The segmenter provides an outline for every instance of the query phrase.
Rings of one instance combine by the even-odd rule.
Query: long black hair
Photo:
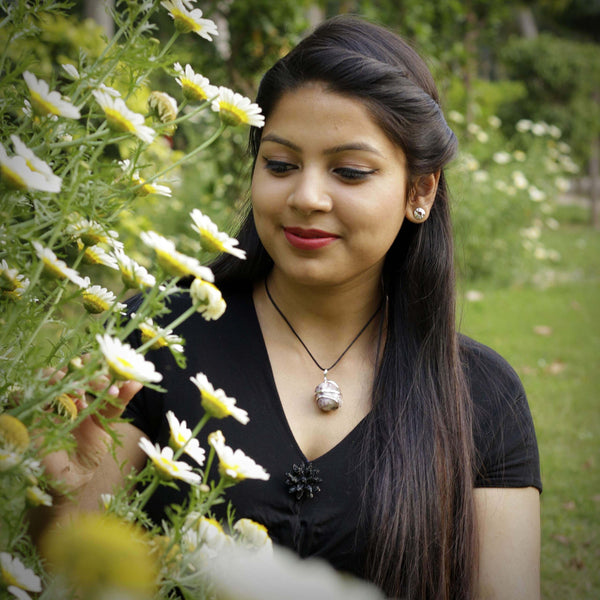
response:
[[[309,82],[320,82],[330,91],[361,100],[384,132],[406,154],[409,196],[419,175],[441,172],[436,197],[427,220],[420,224],[405,221],[385,260],[383,275],[384,290],[389,300],[385,348],[375,379],[371,411],[360,460],[364,471],[363,518],[370,532],[367,575],[390,596],[420,599],[467,599],[473,597],[476,568],[476,544],[473,499],[471,404],[461,366],[455,323],[455,294],[452,235],[447,190],[443,169],[456,153],[457,140],[443,117],[435,84],[426,64],[406,42],[387,29],[350,16],[340,16],[323,23],[263,76],[256,99],[267,120],[282,95]],[[220,285],[247,284],[265,277],[273,265],[256,232],[251,211],[246,212],[238,237],[249,258],[242,263],[224,256],[213,265],[217,281]],[[249,146],[255,161],[261,138],[261,129],[251,129]]]

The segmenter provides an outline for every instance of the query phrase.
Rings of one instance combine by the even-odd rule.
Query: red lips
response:
[[[296,248],[304,250],[313,250],[321,248],[329,244],[338,239],[338,236],[329,232],[317,229],[307,229],[296,227],[285,227],[284,233],[289,243]]]

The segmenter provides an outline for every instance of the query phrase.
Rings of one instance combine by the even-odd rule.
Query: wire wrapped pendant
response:
[[[340,408],[342,404],[342,395],[339,387],[336,382],[327,378],[327,369],[324,369],[324,381],[316,386],[314,396],[319,409],[324,412],[329,412]]]

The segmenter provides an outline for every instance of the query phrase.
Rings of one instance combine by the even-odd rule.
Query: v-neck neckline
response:
[[[333,446],[325,452],[317,457],[309,459],[306,454],[300,446],[293,432],[284,409],[277,387],[271,362],[256,308],[253,297],[252,288],[248,290],[249,296],[249,306],[257,333],[257,342],[263,356],[261,362],[264,364],[268,374],[268,381],[270,388],[269,400],[283,426],[287,435],[293,444],[304,463],[317,463],[325,460],[338,451],[340,447],[351,442],[351,440],[363,426],[369,416],[370,411],[341,439]]]

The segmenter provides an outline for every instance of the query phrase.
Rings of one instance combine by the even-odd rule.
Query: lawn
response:
[[[546,282],[544,286],[529,284],[500,290],[491,286],[477,286],[484,298],[475,302],[463,301],[461,315],[461,330],[494,348],[510,361],[521,377],[527,391],[539,442],[544,490],[542,496],[542,590],[544,599],[579,600],[600,598],[600,476],[600,393],[600,233],[592,231],[584,225],[571,222],[546,236],[547,245],[561,251],[562,260],[538,280]]]

